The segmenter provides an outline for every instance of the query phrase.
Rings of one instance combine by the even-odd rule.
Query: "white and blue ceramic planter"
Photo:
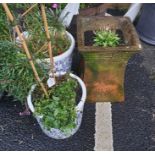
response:
[[[67,51],[65,51],[61,54],[57,56],[54,57],[54,71],[57,72],[69,72],[71,70],[72,58],[72,54],[75,47],[75,40],[72,35],[68,32],[66,30],[66,33],[70,42],[70,46]],[[50,68],[50,58],[46,58],[44,59],[37,59],[37,62],[47,70],[51,69]],[[23,34],[25,38],[28,38],[28,32],[24,31],[26,32],[21,33]],[[19,37],[17,37],[16,40],[17,43],[20,44],[21,44],[20,39],[19,41]]]
[[[81,98],[79,102],[76,107],[76,112],[77,116],[75,121],[76,125],[76,127],[69,133],[65,133],[60,130],[61,129],[51,128],[50,130],[46,130],[48,129],[43,125],[42,120],[43,116],[35,115],[35,117],[39,124],[43,132],[48,136],[55,139],[63,139],[68,138],[76,133],[80,127],[82,120],[84,104],[86,99],[86,87],[82,80],[77,76],[73,74],[70,74],[71,77],[77,80],[81,88],[82,92]],[[27,98],[27,101],[29,108],[33,114],[35,112],[35,108],[32,102],[32,94],[36,86],[37,85],[33,85],[30,90]]]

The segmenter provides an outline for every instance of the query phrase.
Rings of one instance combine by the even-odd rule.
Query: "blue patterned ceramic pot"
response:
[[[75,41],[73,37],[70,33],[66,31],[67,36],[71,43],[69,49],[60,55],[54,57],[54,68],[55,72],[69,72],[71,70],[72,58],[72,54],[75,47]],[[47,59],[37,60],[38,64],[39,62],[42,66],[43,65],[44,68],[48,70],[50,69],[50,58],[45,58]]]
[[[84,104],[86,99],[86,93],[87,95],[86,88],[86,87],[84,83],[79,77],[75,75],[70,73],[70,76],[78,81],[79,84],[81,88],[82,92],[81,98],[79,102],[76,107],[76,114],[77,116],[75,121],[76,125],[76,127],[69,132],[71,133],[65,133],[60,130],[61,129],[52,128],[49,130],[44,126],[42,122],[43,116],[37,115],[35,115],[35,117],[43,132],[48,136],[55,139],[63,139],[68,138],[73,135],[77,132],[81,124],[82,120]],[[37,85],[33,85],[30,90],[27,98],[27,101],[29,108],[33,114],[35,112],[35,108],[32,102],[32,94],[36,86]],[[57,75],[58,77],[58,74]]]
[[[66,51],[59,55],[54,57],[54,68],[55,72],[69,72],[71,70],[72,58],[72,54],[75,47],[75,40],[72,35],[68,32],[66,30],[66,33],[70,42],[71,42],[70,46],[67,51]],[[45,58],[47,59],[38,59],[37,62],[47,70],[51,69],[50,68],[50,58]],[[28,32],[25,31],[21,34],[26,38],[28,38],[29,35]],[[16,41],[20,46],[21,42],[19,38],[18,36],[16,39]]]

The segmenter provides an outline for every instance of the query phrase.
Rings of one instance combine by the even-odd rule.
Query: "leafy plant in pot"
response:
[[[31,55],[28,49],[27,43],[21,34],[17,25],[16,24],[15,29],[22,42],[23,47],[30,64],[34,73],[35,77],[38,82],[38,85],[33,85],[31,89],[27,98],[29,108],[32,111],[44,133],[50,137],[58,139],[63,139],[68,137],[72,135],[77,131],[80,126],[82,118],[82,113],[86,96],[86,88],[84,84],[79,77],[72,74],[66,74],[60,77],[60,73],[54,73],[51,46],[50,36],[49,33],[47,21],[46,17],[45,8],[43,4],[41,4],[42,18],[44,22],[45,31],[48,42],[48,49],[50,60],[51,66],[51,70],[48,81],[46,77],[41,80],[38,73],[40,70],[37,71]],[[14,19],[6,4],[2,4],[9,18],[13,23]],[[78,101],[78,105],[76,105],[77,89],[80,85],[82,91],[82,95],[80,95],[80,99]]]
[[[69,74],[68,77],[66,74],[64,78],[57,77],[57,83],[54,87],[50,88],[48,88],[48,92],[49,96],[48,99],[44,94],[40,95],[38,88],[34,84],[32,87],[27,98],[29,108],[34,114],[40,126],[44,133],[50,137],[57,139],[62,139],[67,138],[71,136],[75,133],[76,133],[80,126],[81,125],[83,108],[84,108],[84,103],[86,99],[86,88],[84,84],[81,79],[73,74]],[[78,100],[76,100],[77,96],[78,93],[79,95],[79,90],[77,91],[78,86],[80,88],[82,92],[81,91],[82,94]],[[38,96],[40,96],[39,100]],[[59,76],[61,75],[56,75]],[[78,103],[77,105],[75,104]]]
[[[114,32],[113,32],[110,30],[100,30],[95,32],[95,36],[93,42],[94,40],[94,46],[111,47],[117,47],[115,46],[119,45],[120,39],[118,35]]]
[[[124,101],[124,76],[126,66],[129,59],[132,55],[141,49],[141,45],[136,32],[129,18],[125,17],[101,16],[91,16],[86,17],[82,16],[77,16],[77,28],[78,50],[83,54],[85,61],[85,70],[84,81],[86,82],[88,93],[87,101],[91,102],[102,101],[109,101],[113,102],[118,101]]]
[[[61,11],[61,6],[56,6],[59,8],[52,8],[46,7],[46,12],[48,21],[50,38],[52,43],[52,49],[54,58],[54,68],[56,72],[60,72],[61,71],[66,72],[71,70],[72,57],[72,53],[74,49],[75,45],[75,41],[72,35],[68,32],[66,30],[62,23],[58,18]],[[40,58],[36,61],[39,63],[46,69],[49,70],[50,66],[50,61],[48,57],[47,46],[47,41],[44,28],[43,29],[43,24],[41,21],[41,12],[39,7],[35,6],[30,12],[23,16],[22,17],[24,22],[23,23],[22,27],[25,32],[23,33],[27,39],[27,44],[30,50],[33,54],[35,57]],[[15,40],[20,43],[19,37]]]

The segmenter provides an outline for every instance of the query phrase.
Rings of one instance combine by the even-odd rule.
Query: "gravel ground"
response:
[[[153,80],[155,63],[155,47],[142,43],[143,47],[143,52],[136,54],[129,60],[128,65],[126,69],[125,82],[125,102],[123,103],[112,104],[113,124],[114,146],[114,150],[125,150],[123,151],[132,150],[137,150],[141,151],[146,150],[155,150],[155,118],[154,120],[155,114],[154,115],[155,109],[155,81]]]
[[[5,96],[0,102],[0,150],[2,151],[10,150],[14,150],[18,151],[21,150],[25,151],[32,150],[39,150],[46,151],[53,150],[51,151],[73,150],[75,151],[80,150],[78,151],[87,150],[93,150],[95,143],[94,145],[94,140],[95,126],[94,128],[95,120],[95,104],[86,104],[84,110],[84,114],[82,123],[80,128],[76,134],[69,138],[64,140],[55,140],[46,136],[41,130],[38,124],[35,119],[31,116],[22,116],[24,117],[19,116],[19,112],[23,110],[23,108],[19,102],[14,102],[12,98],[11,97],[7,97]]]

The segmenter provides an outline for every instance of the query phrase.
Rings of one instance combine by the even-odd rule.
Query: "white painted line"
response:
[[[113,142],[112,125],[112,118],[111,107],[111,103],[109,102],[97,102],[96,105],[96,118],[95,131],[96,129],[95,138],[95,146],[94,150],[97,151],[111,151],[115,150],[113,148]]]

